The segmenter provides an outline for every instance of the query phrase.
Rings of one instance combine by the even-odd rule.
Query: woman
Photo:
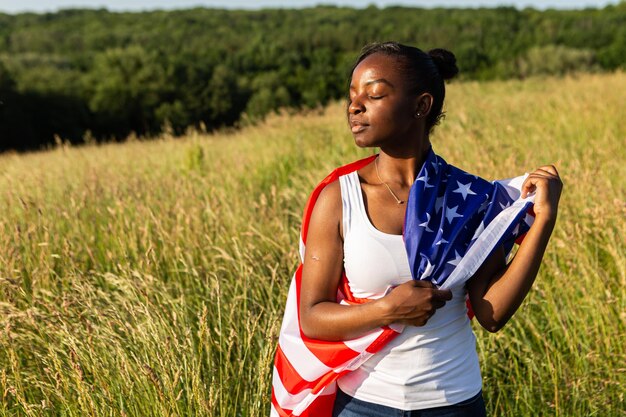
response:
[[[445,280],[467,268],[470,249],[487,223],[496,190],[486,183],[465,181],[470,175],[448,165],[432,151],[429,134],[440,119],[444,96],[444,81],[457,73],[454,55],[444,50],[434,50],[427,54],[418,49],[391,42],[366,46],[352,70],[348,111],[349,124],[357,146],[381,148],[379,155],[362,161],[319,189],[302,232],[306,240],[306,255],[299,270],[297,292],[300,334],[308,347],[311,340],[348,343],[368,337],[374,330],[404,325],[401,334],[370,345],[366,350],[378,352],[357,363],[347,363],[333,369],[338,388],[333,409],[333,417],[407,415],[436,416],[485,416],[475,339],[464,307],[466,292],[478,322],[489,331],[498,331],[517,310],[532,285],[555,223],[562,184],[554,166],[542,166],[527,176],[521,186],[521,199],[534,192],[534,220],[513,261],[506,265],[505,256],[509,246],[498,242],[468,281],[444,290]],[[319,392],[328,375],[316,379],[307,394]],[[354,301],[349,306],[338,302],[338,287]],[[287,311],[281,336],[281,356],[288,343],[282,341],[287,331]],[[297,360],[294,353],[283,355],[282,363]],[[293,415],[305,415],[304,407],[294,407]],[[504,227],[510,235],[515,222]],[[273,401],[274,412],[281,401]],[[276,414],[291,415],[283,409]],[[306,384],[312,377],[302,377]]]

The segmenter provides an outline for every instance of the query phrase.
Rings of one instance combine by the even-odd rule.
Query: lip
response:
[[[359,120],[356,120],[352,119],[351,121],[350,119],[350,124],[352,133],[359,133],[366,129],[366,128],[370,125],[366,123]]]

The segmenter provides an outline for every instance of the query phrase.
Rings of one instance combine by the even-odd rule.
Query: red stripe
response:
[[[340,281],[338,290],[342,293],[345,302],[354,305],[363,304],[373,300],[372,299],[366,298],[358,298],[353,295],[350,288],[348,279],[344,270],[342,277]]]
[[[341,341],[326,341],[309,338],[304,334],[300,327],[300,337],[305,345],[322,363],[331,368],[336,368],[348,361],[353,359],[359,355],[359,352],[353,350],[348,347]],[[297,270],[295,275],[296,285],[296,297],[298,301],[298,320],[300,323],[300,317],[299,304],[301,287],[302,273],[302,265]]]
[[[475,315],[469,298],[466,299],[467,315],[470,320],[472,320],[473,319]]]
[[[313,402],[300,416],[303,417],[312,417],[331,416],[334,405],[336,394],[335,393],[328,395],[321,395],[316,398]]]
[[[357,357],[361,353],[353,350],[340,341],[325,341],[313,339],[304,336],[301,331],[302,339],[307,348],[323,363],[330,368],[336,368],[349,361]]]
[[[281,417],[291,417],[292,415],[292,411],[294,410],[283,409],[278,403],[273,390],[272,391],[271,396],[271,400],[272,404],[279,415]]]
[[[300,417],[316,417],[331,416],[336,396],[336,393],[326,395],[319,395],[300,415]],[[274,407],[280,417],[294,417],[293,410],[287,409],[283,409],[278,403],[273,391],[271,400]]]
[[[515,241],[516,244],[520,245],[524,239],[526,235],[526,233],[523,233],[525,234],[519,236]],[[532,217],[536,217],[536,216],[534,212],[534,204],[532,207],[531,205],[527,211],[527,214],[531,215]]]
[[[366,349],[367,352],[373,353],[377,352],[396,336],[400,334],[389,327],[385,326],[381,328],[385,329]]]
[[[301,377],[298,371],[291,363],[285,355],[279,344],[276,352],[274,365],[285,388],[290,394],[296,394],[306,389],[314,390],[324,378],[323,376],[313,381],[308,381]]]
[[[314,393],[320,392],[320,390],[336,380],[341,376],[349,372],[346,370],[339,372],[330,371],[313,381],[308,381],[301,377],[296,368],[293,366],[279,346],[276,353],[274,365],[285,388],[290,394],[295,395],[309,388]]]

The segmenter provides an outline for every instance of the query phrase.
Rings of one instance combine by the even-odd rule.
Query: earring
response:
[[[417,118],[421,116],[421,113],[417,112],[419,113],[416,113],[414,117]]]

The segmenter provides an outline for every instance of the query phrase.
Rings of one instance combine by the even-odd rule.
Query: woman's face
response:
[[[418,97],[410,92],[410,87],[402,73],[397,58],[378,53],[374,53],[366,58],[354,69],[351,80],[349,96],[348,117],[350,127],[356,143],[360,147],[376,147],[408,144],[416,134],[419,123],[415,116],[418,106]]]

